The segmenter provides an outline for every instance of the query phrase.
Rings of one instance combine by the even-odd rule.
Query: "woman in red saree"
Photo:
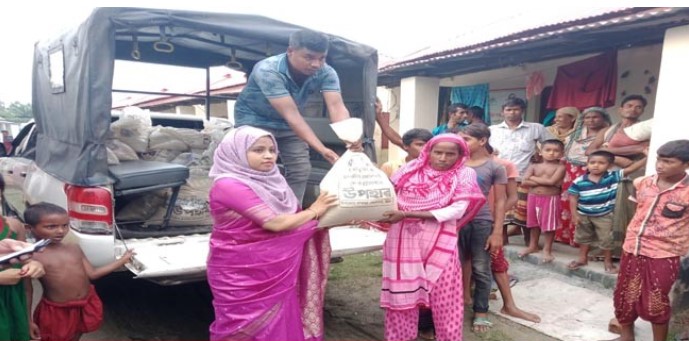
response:
[[[276,166],[277,145],[273,136],[261,129],[245,126],[229,131],[215,152],[213,166],[209,174],[215,180],[210,192],[210,207],[214,222],[207,265],[207,277],[213,296],[215,320],[210,327],[210,340],[322,340],[324,333],[322,316],[324,293],[328,272],[330,249],[327,233],[317,228],[317,219],[330,207],[336,204],[336,197],[322,194],[310,208],[300,210],[298,201]]]
[[[398,198],[399,210],[385,213],[392,225],[387,235],[383,251],[383,274],[381,296],[381,305],[385,310],[385,340],[413,340],[417,338],[418,312],[420,306],[430,307],[433,313],[436,339],[441,341],[462,340],[463,309],[462,282],[458,256],[458,230],[470,220],[486,201],[477,184],[475,171],[463,165],[469,156],[469,149],[462,138],[453,134],[440,134],[427,143],[417,159],[408,163],[392,176]]]

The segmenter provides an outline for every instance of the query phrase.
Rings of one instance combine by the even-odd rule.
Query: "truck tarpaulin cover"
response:
[[[242,64],[245,71],[250,70],[256,62],[268,56],[282,53],[286,50],[290,34],[302,27],[259,16],[156,9],[124,8],[97,8],[81,25],[54,38],[38,42],[35,46],[33,72],[33,109],[38,134],[36,161],[41,169],[70,184],[85,186],[101,185],[109,183],[105,142],[111,121],[112,87],[115,60],[135,60],[137,52],[141,62],[204,68],[223,65],[233,60]],[[350,77],[349,85],[342,84],[342,92],[353,116],[365,118],[364,137],[372,140],[374,127],[374,103],[377,78],[377,51],[373,48],[330,34],[330,46],[327,62],[337,70],[341,77]],[[375,158],[372,143],[366,143],[366,153]],[[172,51],[163,51],[172,46]]]

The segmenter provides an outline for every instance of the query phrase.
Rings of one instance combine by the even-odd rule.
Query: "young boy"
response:
[[[541,232],[545,235],[545,240],[543,252],[543,263],[553,262],[552,248],[555,232],[560,226],[561,205],[560,205],[561,185],[565,175],[565,166],[560,162],[564,149],[564,145],[560,140],[550,139],[542,143],[540,154],[543,160],[542,162],[529,165],[522,180],[522,186],[530,187],[527,202],[527,226],[530,230],[529,246],[518,254],[520,258],[539,251],[538,243]]]
[[[686,255],[689,249],[689,177],[686,172],[689,168],[689,140],[675,140],[662,145],[657,151],[656,170],[657,174],[635,180],[637,209],[627,229],[618,278],[614,294],[615,315],[621,326],[621,337],[616,340],[627,341],[634,341],[634,322],[639,317],[652,323],[654,341],[666,340],[671,312],[669,292],[678,275],[680,257]]]
[[[575,179],[568,190],[572,220],[576,227],[574,239],[580,246],[579,259],[571,262],[568,267],[571,271],[587,265],[590,248],[593,243],[603,251],[605,271],[612,274],[618,271],[612,262],[613,238],[613,218],[618,184],[624,176],[644,166],[646,162],[646,158],[641,159],[622,170],[608,171],[614,165],[615,155],[606,151],[599,150],[591,153],[588,157],[587,164],[587,173]]]
[[[381,166],[381,170],[389,177],[403,165],[412,160],[416,159],[426,143],[433,137],[432,133],[425,129],[414,128],[406,132],[402,137],[403,148],[407,153],[406,158],[396,161],[388,161]]]
[[[35,309],[31,325],[32,331],[39,330],[41,341],[60,340],[78,340],[83,333],[94,331],[100,327],[102,320],[102,304],[90,282],[108,274],[121,267],[130,260],[133,254],[132,250],[125,252],[120,259],[100,268],[94,269],[88,261],[78,245],[61,243],[69,231],[69,215],[62,207],[48,203],[39,203],[29,206],[24,213],[24,220],[36,239],[51,239],[51,242],[42,253],[36,253],[33,257],[45,266],[45,275],[40,280],[43,290],[43,297]]]

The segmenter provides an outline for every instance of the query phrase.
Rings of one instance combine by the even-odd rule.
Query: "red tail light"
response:
[[[67,197],[71,228],[82,233],[99,234],[111,234],[114,219],[113,214],[113,199],[111,191],[102,187],[82,187],[71,185],[65,185],[65,192]]]

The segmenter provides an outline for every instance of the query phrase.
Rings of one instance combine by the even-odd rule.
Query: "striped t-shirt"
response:
[[[577,209],[578,213],[587,216],[601,216],[611,212],[614,210],[618,184],[624,175],[622,170],[610,171],[603,175],[597,183],[589,180],[589,174],[587,173],[576,178],[568,190],[570,194],[578,196],[578,202]]]

